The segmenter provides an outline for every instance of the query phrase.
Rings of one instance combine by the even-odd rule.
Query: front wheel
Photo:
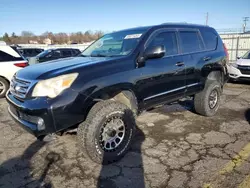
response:
[[[130,147],[135,131],[136,125],[133,113],[127,106],[118,102],[112,101],[102,101],[94,105],[87,116],[86,121],[79,125],[78,130],[78,139],[80,146],[84,153],[86,153],[90,159],[97,163],[106,164],[114,162],[122,158],[126,153]]]
[[[195,95],[194,102],[194,107],[196,112],[202,115],[207,116],[211,116],[215,115],[219,108],[220,104],[220,100],[221,94],[222,92],[220,83],[217,81],[211,81],[207,82],[203,91]]]
[[[5,81],[5,79],[0,77],[0,98],[3,98],[4,97],[6,93],[9,88],[9,83],[8,83],[6,79]]]

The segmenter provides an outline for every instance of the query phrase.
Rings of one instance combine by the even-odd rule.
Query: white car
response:
[[[232,80],[249,80],[250,82],[250,49],[247,53],[240,58],[234,63],[230,64],[229,69],[229,75]]]
[[[5,44],[6,43],[1,42],[0,45],[0,98],[3,98],[9,88],[9,84],[14,74],[19,70],[27,66],[28,66],[28,62],[12,47]]]

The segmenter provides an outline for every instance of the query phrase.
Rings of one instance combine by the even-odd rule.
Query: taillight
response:
[[[229,60],[229,55],[228,50],[225,45],[223,42],[223,44],[224,50],[226,54],[227,60]]]
[[[20,63],[16,63],[14,64],[15,66],[23,68],[29,65],[27,62],[22,62]]]

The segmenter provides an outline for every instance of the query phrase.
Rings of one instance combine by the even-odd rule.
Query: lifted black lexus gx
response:
[[[130,147],[136,128],[134,117],[142,111],[161,104],[174,102],[184,97],[191,96],[194,100],[194,108],[197,113],[206,116],[212,116],[218,111],[223,86],[228,79],[227,64],[228,59],[227,52],[218,33],[212,28],[207,26],[187,24],[170,24],[128,29],[105,35],[91,45],[77,57],[51,61],[28,67],[16,73],[12,80],[10,89],[6,95],[9,106],[9,113],[21,126],[34,135],[39,138],[55,133],[59,133],[76,127],[81,148],[93,161],[104,164],[113,162],[123,157]]]

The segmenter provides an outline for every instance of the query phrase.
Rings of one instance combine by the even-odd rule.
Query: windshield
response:
[[[120,56],[124,56],[127,55],[133,51],[137,46],[142,36],[146,31],[148,29],[144,28],[143,29],[139,29],[131,30],[116,32],[109,34],[105,35],[101,38],[96,41],[85,50],[84,50],[80,56],[104,57]]]
[[[250,59],[250,51],[249,51],[241,58],[244,59]]]
[[[46,50],[42,52],[37,55],[37,57],[44,57],[45,56],[53,50]]]

